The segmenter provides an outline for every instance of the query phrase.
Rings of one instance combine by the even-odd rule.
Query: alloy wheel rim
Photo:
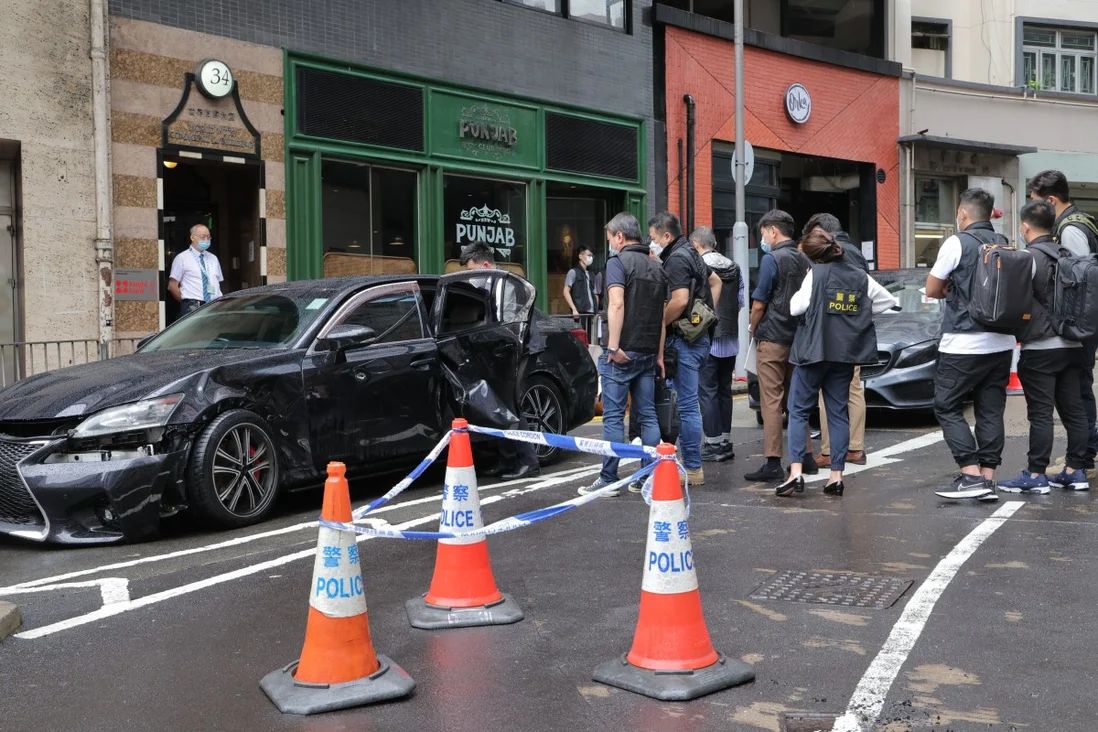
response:
[[[563,430],[561,409],[552,390],[548,386],[537,384],[530,387],[523,396],[522,409],[528,428],[541,432],[561,434]],[[540,445],[535,447],[539,458],[543,458],[554,453],[556,448]]]
[[[275,475],[273,460],[273,444],[263,430],[251,423],[243,423],[233,427],[222,437],[216,449],[213,464],[213,484],[219,503],[232,515],[242,518],[253,516],[266,508],[273,496]]]

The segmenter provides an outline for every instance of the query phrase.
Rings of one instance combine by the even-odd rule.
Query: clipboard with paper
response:
[[[744,372],[757,373],[756,368],[757,359],[756,350],[756,342],[754,338],[750,338],[749,341],[747,350],[744,361]]]

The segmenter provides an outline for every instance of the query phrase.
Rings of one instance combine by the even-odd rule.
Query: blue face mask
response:
[[[764,241],[760,243],[760,248],[763,253],[770,253],[772,249],[771,245]]]
[[[207,239],[197,241],[200,250],[205,251],[209,249],[211,245],[211,240]]]

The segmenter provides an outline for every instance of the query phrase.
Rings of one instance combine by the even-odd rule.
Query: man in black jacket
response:
[[[716,250],[716,239],[710,227],[700,226],[689,235],[690,242],[709,268],[722,282],[721,292],[716,311],[719,318],[712,331],[710,351],[701,368],[698,387],[703,426],[704,440],[702,451],[702,461],[721,462],[735,458],[731,435],[732,410],[733,406],[732,393],[736,357],[739,353],[738,330],[738,317],[746,296],[746,281],[737,264]]]
[[[1053,206],[1056,216],[1051,233],[1055,242],[1075,256],[1081,257],[1098,253],[1098,229],[1093,218],[1082,212],[1075,206],[1071,198],[1068,180],[1062,172],[1055,170],[1046,170],[1036,175],[1028,182],[1027,189],[1030,200],[1044,200]],[[1087,471],[1095,468],[1095,457],[1098,452],[1098,410],[1093,389],[1094,381],[1095,356],[1098,340],[1083,341],[1083,371],[1080,383],[1080,392],[1088,424],[1088,441],[1085,463]]]
[[[756,367],[760,396],[760,412],[763,419],[765,464],[755,471],[745,475],[745,480],[781,482],[786,475],[781,463],[783,447],[783,407],[786,402],[793,367],[788,360],[799,318],[790,314],[790,301],[801,285],[811,266],[810,260],[798,249],[794,238],[794,220],[787,212],[776,209],[763,214],[758,223],[762,250],[757,283],[752,295],[750,330],[756,341]],[[792,462],[801,462],[809,474],[818,470],[812,455],[790,455]]]
[[[640,423],[643,443],[650,446],[658,444],[660,437],[655,405],[655,376],[663,371],[663,311],[666,298],[666,282],[660,264],[648,256],[648,248],[640,243],[640,224],[633,215],[623,212],[614,216],[606,226],[606,236],[610,254],[605,270],[605,300],[607,304],[607,328],[605,349],[598,360],[603,406],[603,440],[624,442],[624,419],[627,400],[632,399]],[[581,487],[578,492],[583,495],[599,490],[618,481],[618,458],[605,458],[598,479],[589,486]],[[628,487],[633,492],[640,492],[640,483],[636,481]],[[615,488],[602,494],[608,497],[617,496],[620,492]]]
[[[1022,384],[1030,427],[1027,466],[1016,478],[998,483],[1001,491],[1048,494],[1050,484],[1075,490],[1088,490],[1089,485],[1084,468],[1087,437],[1086,411],[1077,396],[1082,369],[1082,348],[1080,343],[1063,339],[1056,334],[1049,316],[1056,263],[1064,250],[1058,247],[1051,236],[1055,215],[1053,206],[1043,201],[1030,201],[1020,212],[1020,229],[1036,267],[1033,283],[1035,301],[1031,319],[1020,339],[1022,344],[1018,373]],[[1067,434],[1067,447],[1064,470],[1052,478],[1045,477],[1053,446],[1053,408],[1054,404]]]

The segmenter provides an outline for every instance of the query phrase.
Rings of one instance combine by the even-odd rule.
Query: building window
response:
[[[502,0],[508,3],[519,5],[577,20],[605,26],[630,33],[629,22],[630,0]]]
[[[322,183],[323,232],[326,276],[349,274],[408,274],[416,272],[416,227],[418,203],[417,172],[336,160],[322,160]]]
[[[1023,82],[1028,88],[1071,93],[1095,94],[1098,89],[1098,32],[1079,29],[1059,29],[1026,24],[1023,29]]]
[[[951,78],[950,40],[950,20],[912,19],[912,63],[917,73],[926,76]]]
[[[929,267],[933,266],[942,242],[955,232],[958,194],[957,179],[916,175],[915,180],[915,213],[914,258],[916,267]]]
[[[495,261],[504,269],[525,275],[527,233],[526,228],[526,185],[521,183],[452,175],[446,175],[443,182],[444,234],[446,256],[448,260],[459,260],[462,247],[474,242],[485,242],[493,248]]]

